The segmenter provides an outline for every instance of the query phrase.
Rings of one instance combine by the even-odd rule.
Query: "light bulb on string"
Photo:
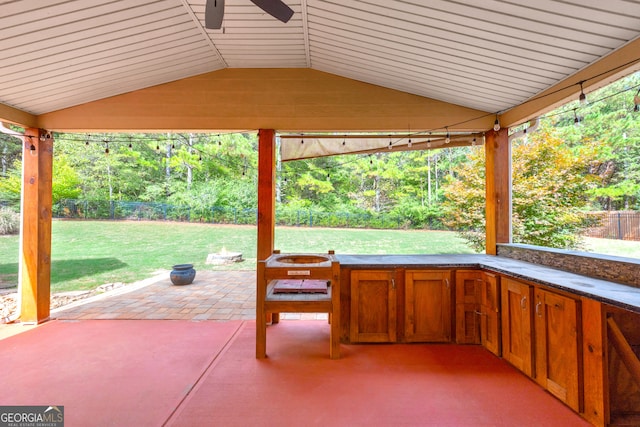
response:
[[[582,105],[586,105],[587,103],[587,99],[583,89],[583,85],[584,81],[579,81],[580,89],[579,101]]]
[[[476,144],[476,137],[473,137],[472,142],[471,146],[472,145],[473,148]]]
[[[109,154],[109,144],[107,141],[105,144],[105,154]]]
[[[29,151],[30,155],[35,156],[37,155],[36,147],[33,142],[32,137],[29,137],[30,144],[29,147]]]
[[[448,127],[445,127],[446,131],[445,144],[451,143],[450,142],[450,133],[448,129]]]
[[[410,149],[412,146],[412,142],[411,138],[409,138],[408,143],[409,144],[407,144]]]
[[[498,116],[496,113],[496,117],[494,123],[493,130],[496,132],[498,132],[501,128]]]
[[[576,109],[573,109],[574,115],[574,124],[575,126],[579,126],[580,122],[580,120],[577,114]]]

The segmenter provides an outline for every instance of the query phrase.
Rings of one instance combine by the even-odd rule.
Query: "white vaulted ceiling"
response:
[[[280,23],[247,0],[227,0],[222,30],[204,29],[205,0],[16,0],[0,2],[0,103],[37,115],[103,98],[225,68],[310,68],[459,105],[493,112],[509,110],[639,37],[640,33],[640,0],[459,0],[284,0],[296,12],[288,24]]]

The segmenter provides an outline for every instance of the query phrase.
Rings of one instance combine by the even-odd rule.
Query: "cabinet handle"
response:
[[[542,303],[542,301],[538,301],[538,303],[536,305],[535,310],[536,314],[538,317],[542,317],[540,310],[540,307]]]
[[[396,289],[395,281],[396,280],[392,278],[392,280],[391,278],[392,289]]]
[[[520,304],[522,309],[526,309],[526,302],[527,298],[525,294],[521,300]]]
[[[449,279],[447,278],[445,278],[445,283],[448,290],[450,287]]]
[[[478,310],[474,310],[474,313],[481,316],[488,315],[482,312],[476,311]]]

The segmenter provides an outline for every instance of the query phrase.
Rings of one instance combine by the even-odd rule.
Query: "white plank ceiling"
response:
[[[222,30],[204,30],[205,0],[0,0],[0,102],[35,115],[215,70],[246,67],[275,68],[307,67],[366,82],[489,112],[501,112],[519,104],[640,36],[640,0],[359,0],[284,0],[296,13],[286,25],[265,14],[249,0],[227,0]]]

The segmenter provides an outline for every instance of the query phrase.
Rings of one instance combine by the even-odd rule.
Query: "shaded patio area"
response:
[[[64,405],[67,426],[162,426],[330,425],[423,426],[585,426],[589,424],[508,364],[478,346],[440,345],[342,345],[340,360],[330,360],[328,356],[329,327],[325,321],[284,321],[268,330],[268,359],[255,359],[255,325],[254,321],[122,320],[56,320],[3,340],[0,361],[4,386],[0,391],[0,405]]]
[[[1,340],[0,363],[4,387],[0,391],[0,405],[64,405],[67,426],[91,425],[96,426],[306,425],[367,426],[427,425],[436,426],[580,426],[589,424],[507,363],[478,346],[425,344],[361,345],[341,345],[341,360],[328,359],[329,326],[325,320],[290,321],[286,319],[301,319],[300,314],[283,314],[280,325],[268,327],[267,360],[255,359],[255,271],[200,272],[192,285],[174,287],[166,275],[53,311],[52,317],[56,319]],[[327,314],[306,314],[304,319],[320,319]]]

